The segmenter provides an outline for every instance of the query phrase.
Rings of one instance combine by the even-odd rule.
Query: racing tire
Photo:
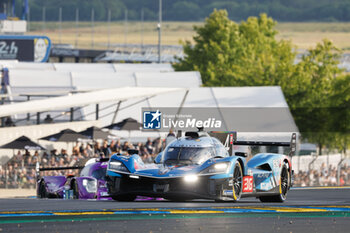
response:
[[[46,188],[45,182],[43,179],[39,184],[38,194],[38,198],[48,198],[48,196],[49,196],[47,191]]]
[[[73,181],[72,184],[71,188],[72,186],[73,195],[73,199],[79,199],[79,189],[78,185],[76,181]]]
[[[287,197],[287,193],[290,187],[290,173],[286,164],[284,164],[282,168],[280,178],[279,193],[278,195],[268,196],[263,196],[259,197],[260,201],[263,202],[283,202],[285,201]]]
[[[136,195],[113,195],[115,196],[111,196],[113,200],[121,202],[130,202],[135,200],[136,199]]]
[[[237,161],[236,161],[233,173],[233,201],[235,202],[239,200],[240,200],[242,193],[243,183],[243,175],[242,168],[239,162]]]

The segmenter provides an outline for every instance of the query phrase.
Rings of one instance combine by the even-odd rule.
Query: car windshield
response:
[[[92,172],[92,177],[96,178],[98,180],[105,180],[106,174],[106,168],[101,168]]]
[[[204,162],[210,158],[214,156],[214,149],[211,147],[198,148],[194,147],[169,147],[166,152],[164,156],[164,163],[167,165],[183,165],[200,164]]]

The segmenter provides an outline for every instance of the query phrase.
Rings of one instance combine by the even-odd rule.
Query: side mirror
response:
[[[135,149],[128,149],[127,151],[129,155],[138,154],[139,154],[139,151]]]
[[[235,152],[235,156],[247,157],[249,155],[247,153],[243,152]]]
[[[154,163],[157,164],[161,164],[162,162],[162,152],[160,152],[156,157],[154,160]]]

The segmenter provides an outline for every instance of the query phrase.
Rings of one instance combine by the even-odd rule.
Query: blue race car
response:
[[[185,137],[179,137],[167,145],[164,151],[157,156],[154,164],[144,164],[138,155],[127,156],[113,155],[109,161],[107,171],[107,185],[110,196],[116,201],[132,201],[139,195],[153,197],[160,197],[170,200],[181,201],[195,199],[212,199],[218,201],[237,201],[242,197],[257,197],[263,202],[282,202],[286,199],[288,191],[292,184],[292,170],[290,157],[282,154],[262,153],[256,155],[247,162],[246,153],[237,153],[230,156],[227,148],[217,138],[209,136],[207,132],[186,132]],[[295,152],[296,137],[293,133],[291,142],[265,142],[237,141],[237,132],[225,132],[227,135],[226,146],[233,145],[284,146],[291,146],[291,154]]]

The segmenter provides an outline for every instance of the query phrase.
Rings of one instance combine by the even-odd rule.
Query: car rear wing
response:
[[[50,171],[67,170],[71,170],[78,169],[80,170],[84,168],[86,166],[76,166],[60,167],[40,167],[39,161],[38,163],[37,161],[35,169],[36,173],[36,176],[38,180],[40,176],[40,172],[45,171]]]
[[[212,134],[223,133],[227,134],[226,140],[224,144],[226,148],[227,147],[236,145],[251,146],[275,146],[290,147],[290,149],[289,156],[293,156],[295,154],[296,150],[296,143],[297,137],[296,133],[292,133],[290,142],[281,142],[261,141],[238,141],[237,138],[237,132],[235,131],[211,131],[210,133]]]
[[[39,171],[49,171],[64,170],[80,169],[81,169],[85,168],[83,167],[85,166],[73,166],[69,167],[43,167],[39,168]]]

